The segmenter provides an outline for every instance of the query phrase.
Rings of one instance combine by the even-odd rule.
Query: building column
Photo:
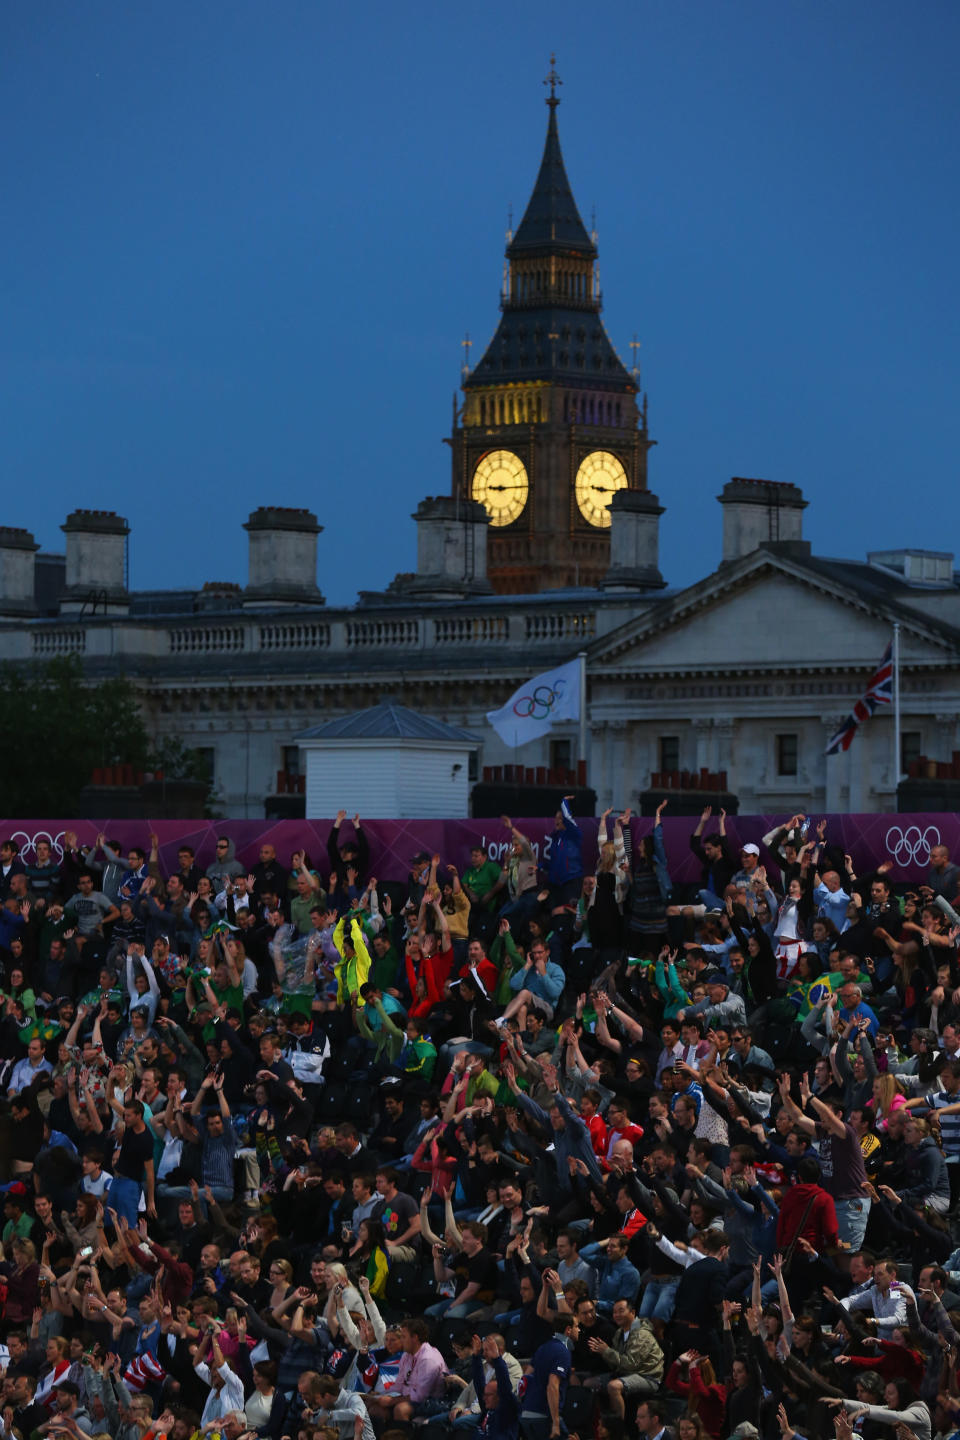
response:
[[[633,794],[638,788],[627,772],[626,755],[627,721],[619,719],[608,722],[608,735],[610,790],[610,802],[616,806],[633,805]]]
[[[695,740],[695,767],[697,771],[704,768],[711,770],[716,768],[711,761],[716,748],[715,741],[715,723],[712,717],[698,717],[691,721]]]
[[[734,745],[735,723],[732,716],[714,717],[715,750],[715,764],[714,768],[717,772],[726,771],[728,788],[733,794],[738,794],[738,785],[734,770]]]
[[[588,781],[594,788],[597,795],[598,805],[601,810],[612,804],[611,793],[611,784],[609,772],[611,747],[609,743],[608,724],[606,720],[592,722],[590,726],[590,753],[591,761],[588,773]]]
[[[825,755],[825,809],[831,813],[838,813],[847,808],[846,802],[849,796],[850,778],[849,751],[845,755],[842,751],[832,755]],[[849,712],[832,714],[823,716],[823,749],[844,722]]]
[[[935,713],[933,717],[933,746],[929,748],[929,758],[942,762],[951,761],[952,753],[957,746],[957,714],[941,713]]]

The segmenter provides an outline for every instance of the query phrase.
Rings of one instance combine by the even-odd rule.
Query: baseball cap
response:
[[[412,861],[414,864],[421,863],[431,860],[431,855],[422,849],[414,854]]]
[[[756,1440],[759,1435],[758,1428],[748,1421],[745,1421],[736,1426],[731,1433],[731,1437],[747,1437],[751,1440]]]
[[[760,852],[759,847],[751,842],[741,846],[741,853],[752,854],[759,856]]]

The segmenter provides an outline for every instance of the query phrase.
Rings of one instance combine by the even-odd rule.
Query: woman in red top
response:
[[[426,958],[421,958],[419,948],[415,954],[407,953],[405,957],[405,966],[412,1002],[408,1009],[408,1015],[418,1019],[428,1015],[441,997],[441,991],[437,988],[434,967]]]
[[[686,1351],[670,1367],[665,1380],[666,1387],[674,1393],[686,1397],[688,1414],[698,1416],[704,1427],[713,1440],[719,1440],[724,1434],[724,1422],[726,1398],[726,1387],[717,1381],[711,1362],[694,1351]]]
[[[903,1329],[895,1328],[892,1333],[894,1338],[890,1341],[868,1336],[861,1340],[861,1346],[872,1348],[876,1353],[869,1356],[838,1355],[834,1363],[856,1370],[872,1370],[886,1378],[905,1378],[914,1389],[918,1388],[925,1373],[925,1361],[922,1353],[906,1343],[906,1337]]]
[[[445,1197],[451,1188],[457,1167],[457,1158],[450,1153],[446,1143],[438,1131],[438,1127],[432,1127],[426,1133],[412,1156],[411,1164],[413,1169],[430,1174],[430,1188],[436,1196]],[[429,1159],[426,1157],[429,1144]]]

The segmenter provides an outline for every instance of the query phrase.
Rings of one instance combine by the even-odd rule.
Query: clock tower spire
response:
[[[610,564],[610,501],[618,489],[646,490],[648,438],[645,410],[637,405],[637,379],[621,363],[602,325],[596,242],[584,226],[566,174],[557,125],[559,75],[551,55],[546,138],[539,171],[523,217],[508,239],[501,319],[492,340],[462,383],[463,400],[452,435],[453,495],[482,502],[489,513],[488,575],[496,591],[518,593],[600,583]]]

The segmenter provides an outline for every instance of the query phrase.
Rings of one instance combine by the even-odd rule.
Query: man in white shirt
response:
[[[206,1334],[201,1341],[194,1363],[195,1372],[202,1381],[211,1387],[201,1418],[201,1428],[205,1428],[209,1422],[225,1417],[230,1411],[238,1410],[242,1412],[244,1404],[244,1385],[225,1360],[217,1340],[217,1323],[210,1322]],[[212,1356],[212,1364],[206,1364],[203,1358],[209,1348]]]
[[[873,1286],[838,1301],[830,1288],[824,1287],[824,1294],[829,1301],[848,1311],[871,1311],[869,1322],[875,1324],[878,1337],[882,1339],[890,1339],[895,1328],[903,1327],[907,1322],[907,1299],[913,1296],[912,1288],[897,1279],[897,1269],[895,1261],[881,1260],[875,1265]]]

